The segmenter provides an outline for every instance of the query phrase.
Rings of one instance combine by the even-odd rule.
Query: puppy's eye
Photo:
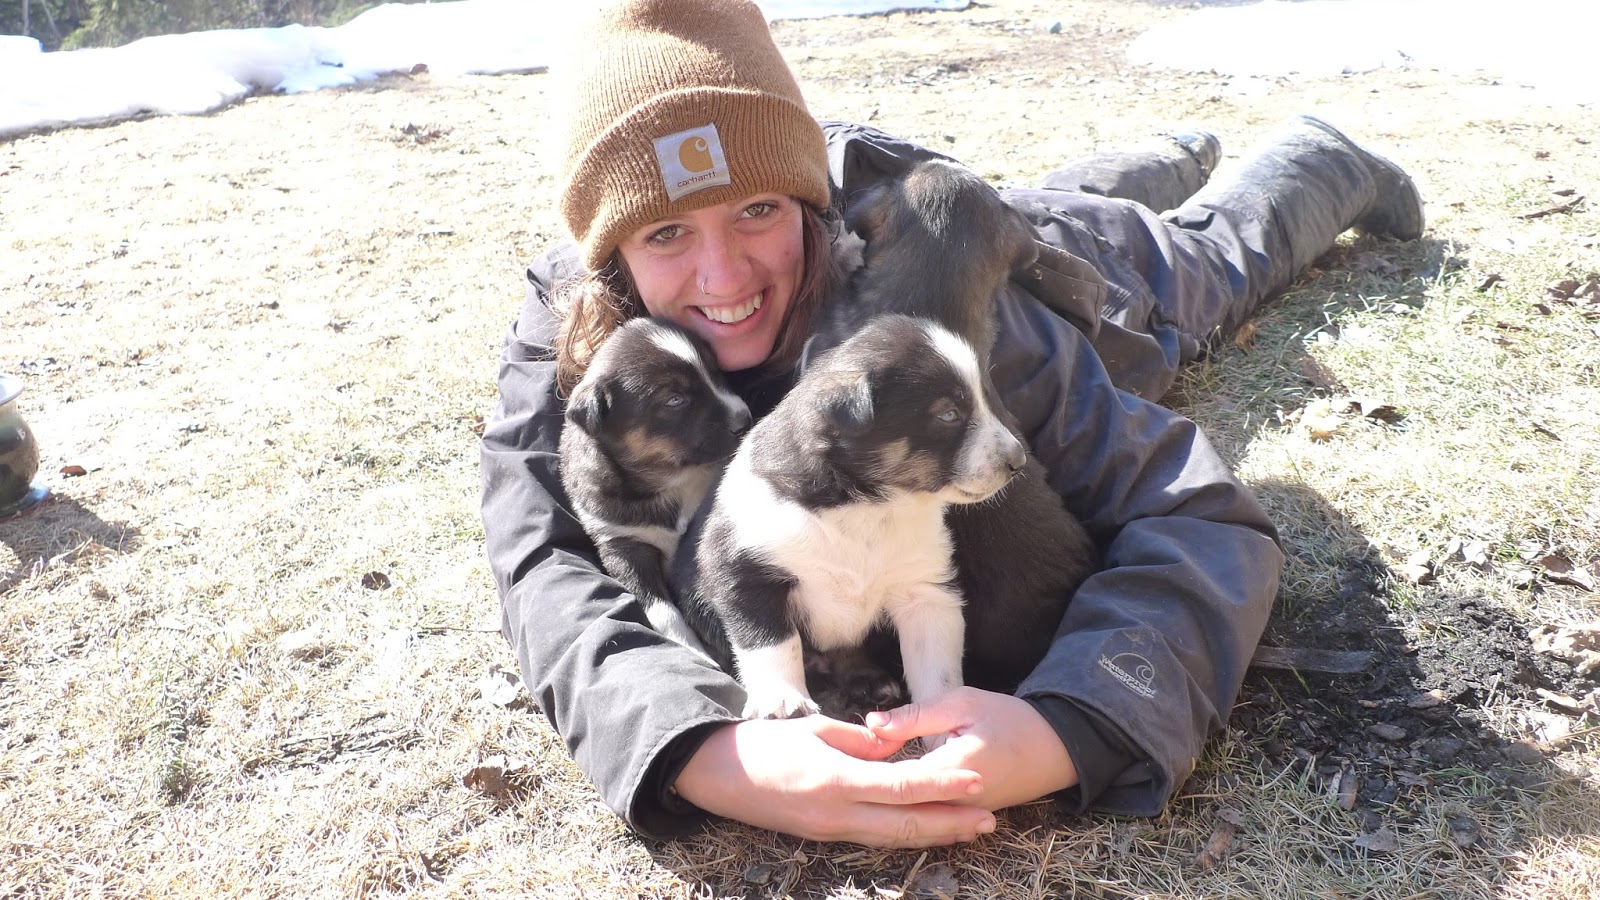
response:
[[[667,396],[663,402],[663,405],[673,409],[680,408],[687,403],[687,399],[683,394],[674,393]]]
[[[954,402],[947,398],[942,398],[932,406],[930,411],[933,416],[940,421],[947,424],[958,424],[963,418],[961,410]]]

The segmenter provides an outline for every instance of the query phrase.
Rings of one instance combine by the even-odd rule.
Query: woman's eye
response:
[[[744,216],[747,218],[758,218],[774,212],[777,208],[776,204],[769,202],[763,201],[752,204],[744,209]]]
[[[670,395],[665,399],[664,404],[667,408],[679,408],[683,406],[687,403],[687,399],[684,395],[675,393]]]
[[[681,226],[675,225],[669,225],[651,233],[647,240],[653,244],[662,244],[669,243],[673,240],[681,235],[682,231]]]

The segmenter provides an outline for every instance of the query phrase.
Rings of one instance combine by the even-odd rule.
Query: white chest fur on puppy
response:
[[[1025,449],[988,407],[971,347],[932,321],[895,315],[875,319],[849,340],[815,359],[782,403],[749,433],[720,483],[700,546],[699,593],[718,613],[733,649],[738,677],[747,689],[746,717],[786,716],[818,711],[806,689],[802,654],[805,643],[823,650],[860,644],[874,625],[888,623],[898,634],[908,687],[914,700],[928,699],[962,684],[963,615],[944,512],[948,504],[981,502],[1003,487],[1024,462]]]

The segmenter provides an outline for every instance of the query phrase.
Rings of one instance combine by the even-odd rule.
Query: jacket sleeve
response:
[[[1283,560],[1273,525],[1248,489],[1237,480],[1195,424],[1173,412],[1116,389],[1083,333],[1015,284],[1003,293],[993,368],[996,383],[1067,506],[1083,520],[1104,550],[1103,569],[1088,579],[1073,596],[1047,656],[1016,692],[1023,699],[1062,698],[1090,712],[1091,721],[1111,725],[1142,757],[1115,777],[1091,805],[1113,813],[1156,815],[1193,770],[1204,740],[1225,721],[1269,614]]]
[[[491,569],[502,604],[502,630],[514,650],[530,693],[606,802],[636,830],[652,836],[670,836],[693,828],[704,816],[667,790],[712,726],[736,720],[744,693],[734,679],[697,654],[653,631],[634,597],[601,571],[594,546],[572,514],[560,482],[557,451],[564,406],[557,394],[551,346],[556,322],[543,297],[557,270],[572,263],[572,254],[564,248],[541,259],[529,271],[528,300],[507,339],[498,370],[499,402],[486,424],[481,444],[482,514]]]

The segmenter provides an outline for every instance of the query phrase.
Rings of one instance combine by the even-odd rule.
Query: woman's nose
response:
[[[697,268],[697,284],[701,293],[717,298],[736,299],[741,291],[747,287],[751,269],[748,257],[735,233],[707,235],[701,247]]]

